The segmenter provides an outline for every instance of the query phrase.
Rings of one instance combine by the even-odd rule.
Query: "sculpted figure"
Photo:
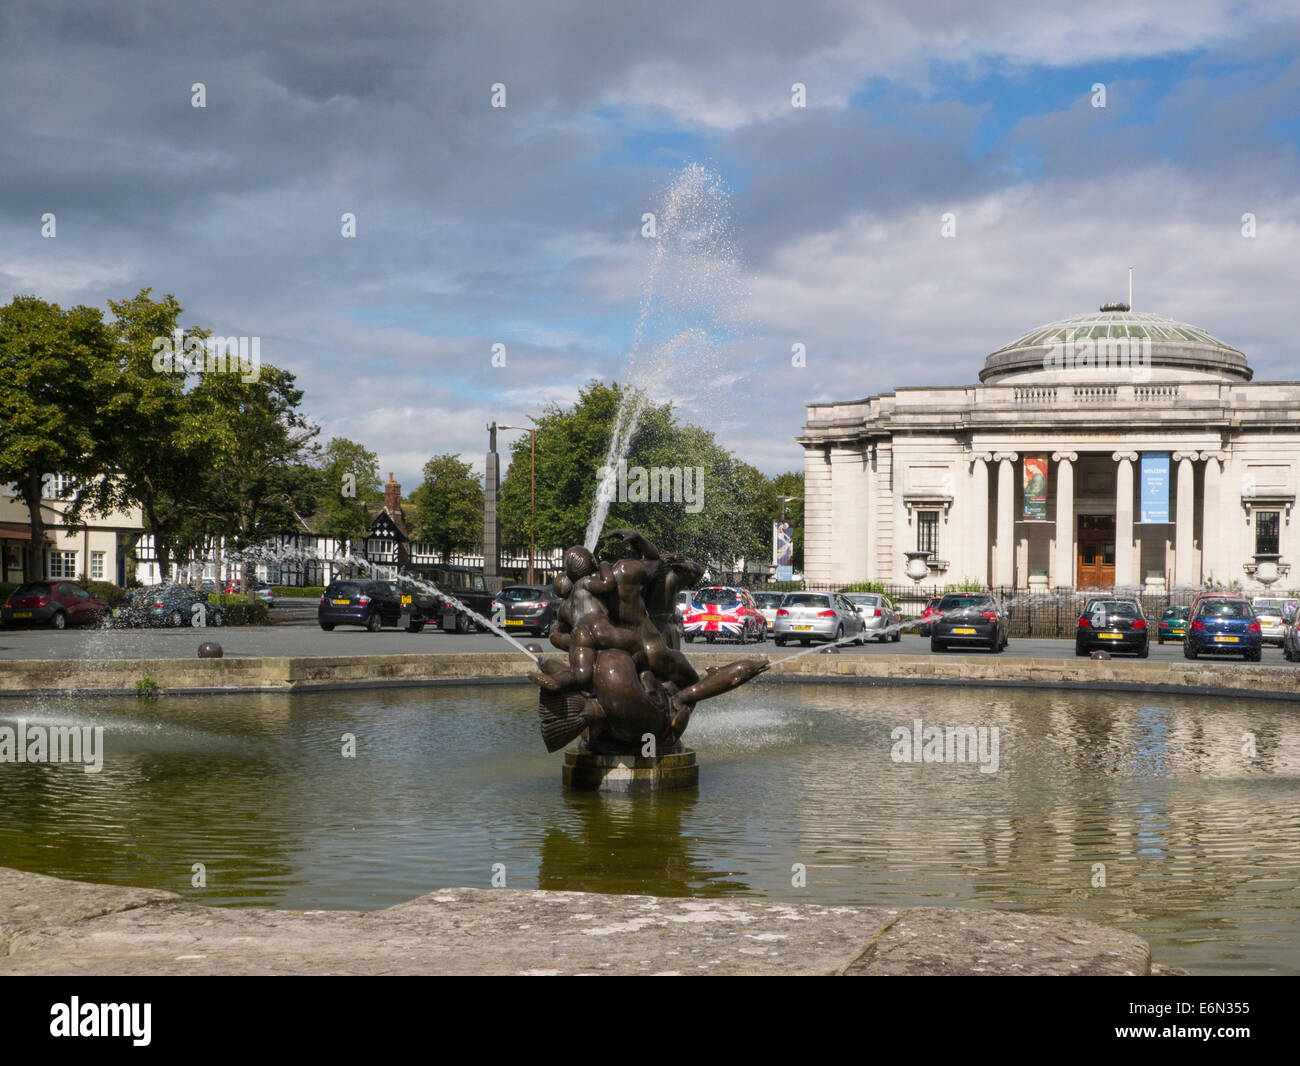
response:
[[[704,568],[674,552],[661,555],[653,544],[634,530],[624,529],[607,535],[623,539],[637,555],[611,564],[598,561],[585,547],[575,546],[564,554],[564,572],[552,582],[556,595],[563,600],[549,638],[554,646],[568,653],[567,660],[544,660],[528,676],[541,688],[539,703],[542,736],[549,751],[557,751],[583,733],[589,750],[614,753],[640,753],[647,734],[654,737],[659,755],[677,750],[695,704],[741,685],[769,667],[765,659],[751,658],[708,670],[702,679],[678,648],[673,620],[677,589],[699,582]]]

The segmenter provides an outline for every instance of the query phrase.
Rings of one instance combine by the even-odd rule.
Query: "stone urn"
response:
[[[1263,561],[1258,564],[1255,571],[1255,579],[1265,586],[1270,586],[1278,580],[1280,576],[1277,563],[1273,561]]]
[[[923,579],[929,575],[928,557],[930,553],[921,551],[910,551],[905,553],[907,560],[905,572],[912,580],[919,583]]]

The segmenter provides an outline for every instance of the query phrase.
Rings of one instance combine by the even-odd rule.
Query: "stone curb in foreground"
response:
[[[668,898],[571,892],[451,888],[376,912],[209,908],[167,891],[76,882],[0,867],[0,975],[373,975],[396,974],[533,975],[595,974],[648,975],[1149,975],[1153,970],[1147,942],[1132,934],[1079,919],[975,909],[834,907],[745,899]]]

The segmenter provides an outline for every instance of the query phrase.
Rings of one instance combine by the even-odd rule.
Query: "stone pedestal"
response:
[[[643,757],[635,755],[602,755],[570,750],[566,751],[563,769],[563,784],[567,789],[614,792],[654,792],[697,788],[699,772],[694,750],[686,749],[679,753],[655,757]]]

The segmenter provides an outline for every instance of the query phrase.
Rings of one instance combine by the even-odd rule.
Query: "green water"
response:
[[[0,705],[0,724],[103,726],[105,765],[97,775],[74,765],[0,764],[0,864],[76,879],[166,888],[211,905],[378,909],[445,886],[489,886],[498,863],[509,887],[708,896],[735,895],[835,904],[995,907],[1080,916],[1135,932],[1152,942],[1156,960],[1201,973],[1300,973],[1300,705],[1268,701],[1016,690],[757,684],[699,707],[688,735],[702,765],[699,791],[652,798],[563,793],[558,755],[546,755],[537,732],[534,689],[523,686],[482,686],[129,701],[7,701]],[[927,725],[998,727],[999,767],[983,774],[976,763],[894,762],[891,732],[920,716]],[[356,758],[341,757],[345,732],[356,736]],[[195,862],[206,866],[206,888],[191,887]],[[795,863],[806,869],[806,886],[793,885]],[[1253,735],[1257,755],[1244,756],[1245,733]],[[1097,863],[1105,865],[1106,885],[1094,886]]]

